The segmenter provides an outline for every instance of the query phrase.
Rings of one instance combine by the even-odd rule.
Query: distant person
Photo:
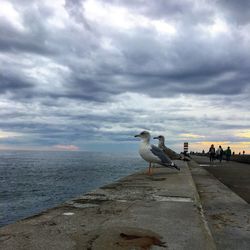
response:
[[[243,155],[245,155],[245,151],[243,149]]]
[[[217,150],[216,149],[216,154],[218,158],[218,159],[221,163],[223,156],[223,150],[221,146],[221,144]]]
[[[233,152],[232,155],[235,155],[235,152]]]
[[[226,161],[230,161],[231,155],[231,150],[229,146],[228,147],[225,153],[226,155]]]
[[[210,163],[211,162],[213,162],[215,157],[215,148],[213,144],[212,144],[209,150]]]
[[[205,154],[205,150],[203,148],[202,153],[204,156]]]

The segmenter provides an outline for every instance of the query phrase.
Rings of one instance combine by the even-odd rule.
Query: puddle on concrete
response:
[[[154,200],[159,201],[164,201],[179,202],[193,202],[193,200],[191,198],[187,197],[170,196],[159,196],[155,195],[153,196]]]

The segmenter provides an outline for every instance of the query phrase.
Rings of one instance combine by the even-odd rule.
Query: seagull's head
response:
[[[157,139],[162,142],[166,141],[165,140],[164,136],[160,135],[158,136],[153,138],[153,139]]]
[[[134,136],[135,137],[139,137],[143,140],[145,140],[149,141],[150,139],[150,133],[147,131],[142,131],[141,133]]]

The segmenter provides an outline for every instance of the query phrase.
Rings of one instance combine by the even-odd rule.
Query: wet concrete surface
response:
[[[217,162],[214,166],[208,166],[206,158],[196,157],[192,157],[201,164],[191,161],[189,165],[195,183],[199,194],[205,217],[208,222],[209,227],[211,231],[216,244],[217,249],[222,250],[226,249],[229,250],[248,250],[250,245],[250,209],[249,204],[206,170],[208,167],[209,170],[214,169],[214,172],[223,170],[223,165],[218,166]],[[239,163],[233,162],[224,166],[224,168],[235,168]],[[231,166],[235,163],[235,167]]]
[[[210,164],[209,159],[208,157],[193,156],[193,159],[196,161],[209,172],[224,184],[230,188],[233,191],[243,198],[246,202],[250,203],[250,164],[245,163],[241,163],[234,161],[228,161],[228,162],[223,160],[221,163],[217,160],[215,160],[213,164]]]
[[[198,194],[186,162],[178,161],[177,163],[181,168],[181,172],[165,168],[155,168],[151,177],[142,172],[132,175],[76,198],[52,209],[0,229],[0,248],[5,250],[20,249],[31,250],[42,249],[56,249],[117,250],[175,249],[174,250],[216,249],[211,233],[204,218]]]

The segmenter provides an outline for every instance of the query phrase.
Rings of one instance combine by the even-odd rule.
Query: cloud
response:
[[[206,137],[202,135],[200,135],[189,133],[186,133],[178,135],[183,138],[188,140],[189,139],[202,139]]]
[[[85,18],[83,4],[84,1],[78,0],[66,0],[65,3],[65,8],[66,10],[72,18],[75,18],[76,22],[77,22],[83,25],[85,28],[90,30],[91,28],[88,23],[87,19]]]
[[[219,7],[222,12],[223,10],[224,15],[226,15],[227,19],[231,21],[231,22],[235,22],[240,25],[243,25],[250,22],[250,5],[249,1],[245,0],[241,0],[237,2],[236,2],[232,0],[221,0],[223,1],[218,1],[218,7]]]
[[[54,148],[53,149],[65,151],[78,151],[79,149],[80,148],[74,145],[56,145],[52,147]]]
[[[249,122],[250,56],[249,15],[246,1],[212,1],[208,2],[191,0],[187,1],[112,1],[90,0],[22,1],[12,0],[6,1],[0,11],[0,27],[1,31],[0,44],[0,129],[23,134],[22,139],[8,141],[9,145],[19,144],[54,147],[52,145],[75,145],[80,148],[93,147],[118,142],[126,148],[133,142],[131,135],[143,129],[148,129],[154,134],[161,133],[165,135],[171,145],[177,149],[182,147],[182,135],[188,135],[189,140],[194,143],[200,140],[243,141],[247,139],[234,131],[248,130]]]
[[[250,130],[246,131],[241,131],[236,133],[236,136],[245,138],[249,139],[250,137]]]
[[[0,130],[0,139],[13,138],[20,136],[23,136],[20,134],[15,132],[3,131]]]

